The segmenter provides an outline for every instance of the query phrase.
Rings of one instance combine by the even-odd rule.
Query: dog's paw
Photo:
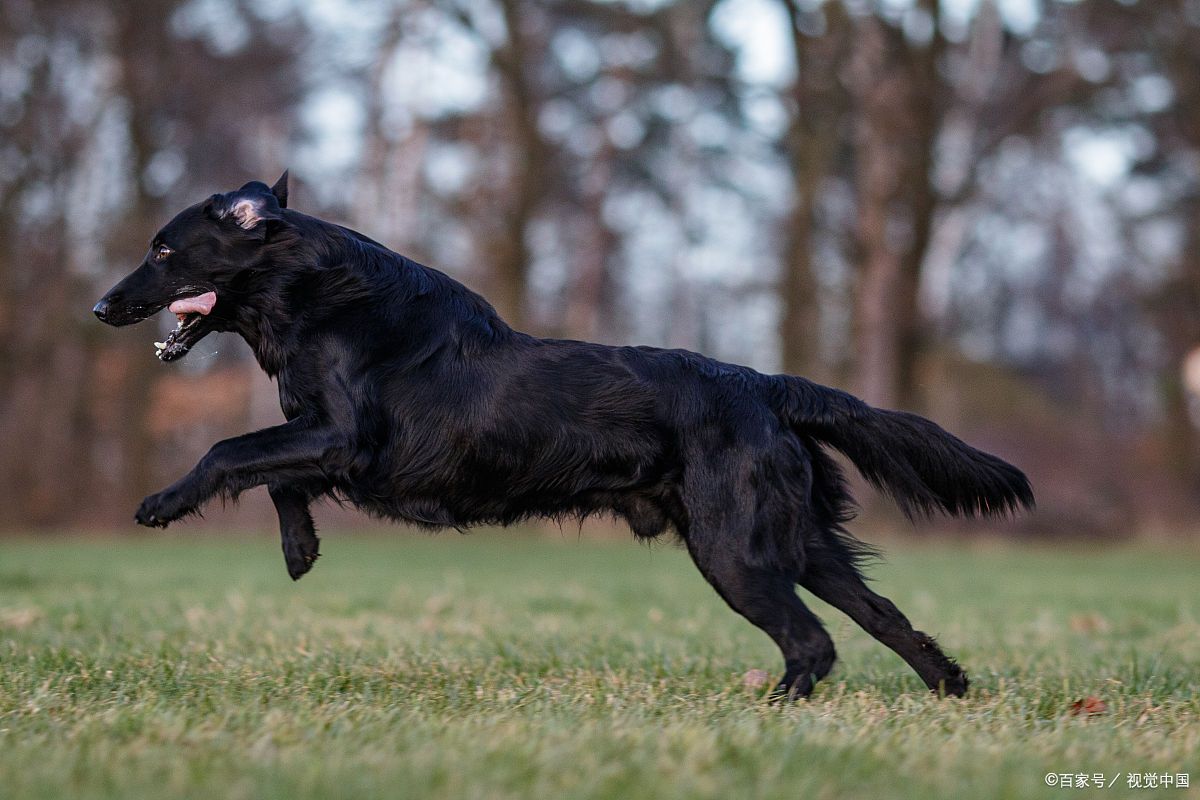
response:
[[[930,686],[932,692],[940,696],[961,698],[966,695],[969,685],[969,681],[965,672],[956,664],[951,662],[950,667],[944,676]]]
[[[297,580],[309,571],[319,557],[319,539],[315,534],[309,533],[305,535],[286,536],[283,541],[283,548],[287,570],[292,580]]]
[[[969,682],[965,673],[960,672],[956,675],[950,676],[933,689],[934,693],[943,694],[946,696],[960,698],[966,696],[969,686]]]
[[[773,704],[790,703],[806,699],[812,694],[815,684],[811,675],[807,674],[795,675],[797,676],[787,675],[771,690],[767,697],[769,702]]]
[[[166,491],[144,498],[135,515],[135,520],[138,524],[148,527],[165,528],[171,523],[186,515],[191,509],[186,505],[180,502],[173,492]]]

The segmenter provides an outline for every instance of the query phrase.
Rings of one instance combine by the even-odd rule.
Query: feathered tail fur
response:
[[[1022,471],[999,458],[969,446],[934,423],[915,414],[873,408],[852,395],[794,376],[773,376],[770,392],[778,414],[797,430],[843,453],[872,485],[891,496],[908,518],[940,511],[953,516],[1004,515],[1035,506],[1032,488]]]

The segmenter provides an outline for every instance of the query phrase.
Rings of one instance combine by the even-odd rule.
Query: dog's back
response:
[[[378,484],[368,496],[441,496],[447,508],[433,517],[437,524],[508,523],[527,516],[596,513],[616,494],[626,491],[681,495],[683,474],[713,460],[756,462],[778,458],[780,449],[804,472],[816,442],[845,452],[870,481],[892,494],[907,514],[940,510],[951,514],[1002,513],[1033,502],[1027,480],[1011,465],[968,446],[922,417],[876,410],[849,395],[792,376],[771,376],[686,351],[536,338],[511,330],[484,300],[447,276],[371,244],[337,269],[371,286],[340,276],[339,286],[371,301],[368,313],[346,317],[340,332],[332,324],[311,334],[346,343],[342,351],[373,389],[358,401],[371,425],[374,454],[361,474],[346,475],[348,489],[364,479]],[[401,507],[376,509],[405,518]],[[417,521],[430,520],[427,503]],[[668,514],[679,527],[687,520]]]

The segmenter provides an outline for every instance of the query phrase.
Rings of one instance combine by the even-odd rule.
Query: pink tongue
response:
[[[216,292],[208,292],[197,296],[178,300],[170,304],[169,311],[176,314],[198,313],[205,316],[210,313],[217,300]]]

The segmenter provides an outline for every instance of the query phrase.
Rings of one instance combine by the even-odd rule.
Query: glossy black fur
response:
[[[176,250],[162,265],[148,260],[101,301],[96,312],[113,325],[139,321],[189,292],[214,288],[220,299],[205,326],[241,333],[266,372],[276,378],[287,423],[217,443],[183,479],[143,502],[135,517],[140,524],[162,526],[194,512],[210,499],[266,484],[279,514],[288,571],[296,579],[312,566],[318,543],[307,507],[312,499],[331,495],[381,517],[437,528],[512,523],[529,518],[615,514],[644,540],[672,531],[683,541],[700,571],[730,606],[773,638],[786,660],[779,694],[806,696],[835,660],[833,641],[794,591],[797,583],[844,612],[907,661],[931,689],[961,696],[968,685],[963,671],[889,602],[865,586],[858,564],[870,550],[843,531],[852,503],[841,474],[825,448],[838,449],[908,513],[1003,514],[1033,504],[1025,475],[1006,462],[970,447],[920,416],[874,409],[846,393],[788,375],[766,375],[690,352],[537,338],[512,330],[483,298],[444,274],[414,262],[348,229],[286,209],[286,177],[271,190],[256,182],[183,211],[154,239]],[[247,231],[224,213],[233,201],[249,196],[258,201],[263,218]]]

